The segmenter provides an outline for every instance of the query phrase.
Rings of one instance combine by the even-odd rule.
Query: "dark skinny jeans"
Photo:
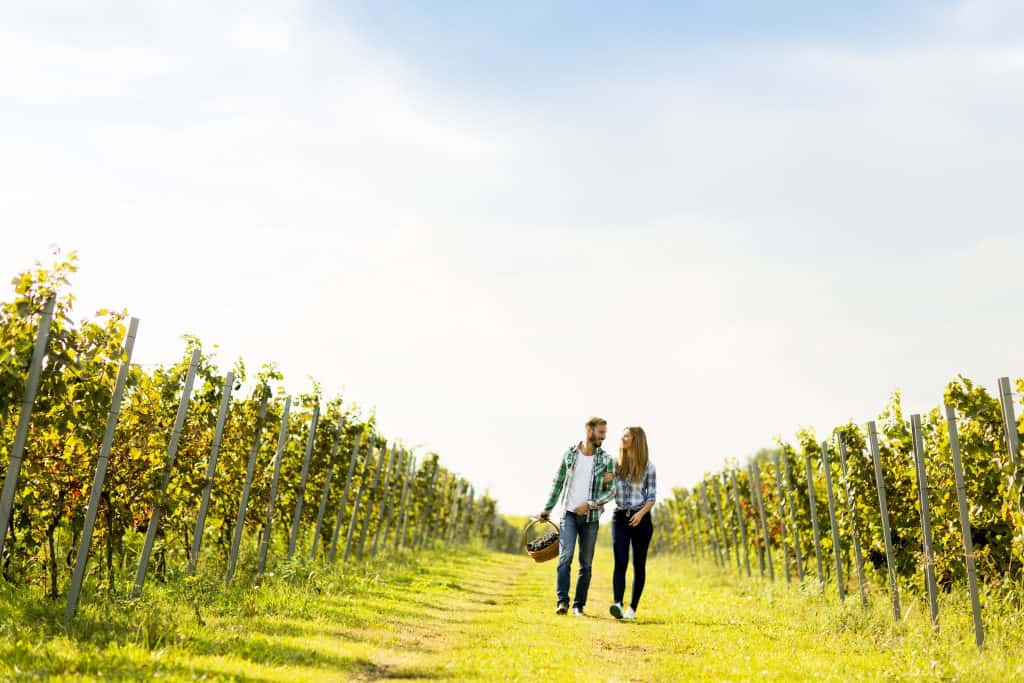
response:
[[[653,526],[650,512],[646,513],[637,527],[629,526],[628,522],[632,515],[628,511],[616,509],[612,521],[612,536],[614,559],[613,582],[613,592],[614,602],[621,604],[625,594],[626,573],[629,562],[630,549],[632,546],[633,570],[633,580],[630,606],[636,611],[645,586],[647,553],[653,534]]]

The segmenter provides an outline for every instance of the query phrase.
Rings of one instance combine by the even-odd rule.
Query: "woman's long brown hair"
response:
[[[648,462],[648,446],[645,431],[640,427],[626,427],[631,435],[631,446],[627,449],[620,446],[617,468],[617,473],[620,479],[638,482],[643,478]]]

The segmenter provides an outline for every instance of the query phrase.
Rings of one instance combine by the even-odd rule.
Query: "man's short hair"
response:
[[[585,423],[585,427],[590,428],[596,428],[597,426],[606,425],[607,421],[603,418],[592,416]]]

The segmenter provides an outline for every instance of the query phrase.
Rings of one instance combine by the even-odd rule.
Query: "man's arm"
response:
[[[541,517],[545,519],[556,504],[564,483],[567,471],[566,464],[566,458],[563,456],[556,476],[553,481],[551,490],[543,511]]]
[[[615,470],[615,460],[609,457],[609,466],[606,472],[613,475],[612,481],[605,482],[603,474],[598,488],[598,495],[596,499],[590,502],[591,509],[600,507],[608,503],[615,497],[617,488],[617,483],[614,478]]]

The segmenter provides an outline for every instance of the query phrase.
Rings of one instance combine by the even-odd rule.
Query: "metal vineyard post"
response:
[[[269,390],[262,394],[257,412],[257,419],[253,444],[248,460],[246,473],[228,559],[225,583],[230,584],[235,571],[240,544],[243,533],[248,501],[252,483],[255,475],[256,462],[261,443],[261,435],[265,419]]]
[[[278,443],[274,461],[274,467],[269,495],[266,520],[260,541],[258,565],[255,585],[259,586],[266,567],[268,551],[271,539],[275,504],[283,454],[288,440],[288,421],[291,402],[291,397],[286,397],[282,412]]]
[[[801,545],[794,503],[794,497],[792,483],[789,467],[789,459],[784,451],[781,457],[785,487],[785,496],[790,518],[790,527],[793,540],[798,579],[801,584],[804,578],[804,570],[803,566]]]
[[[378,460],[372,485],[368,491],[367,503],[360,535],[357,553],[357,557],[361,560],[363,556],[367,534],[370,522],[371,512],[369,509],[369,504],[374,498],[380,479],[381,472],[386,457],[389,457],[389,451],[386,445],[382,451]]]
[[[744,550],[744,563],[747,576],[751,577],[751,570],[749,556],[749,547],[746,522],[742,509],[738,485],[734,469],[729,469],[729,476],[734,498],[737,517],[739,521],[739,527],[742,545]]]
[[[958,434],[956,412],[954,406],[946,405],[945,409],[958,502],[962,536],[972,609],[976,645],[980,648],[984,645],[985,635],[981,614],[981,607],[979,599],[972,535],[969,518],[969,510],[963,475]]]
[[[342,415],[339,420],[329,458],[328,466],[326,474],[313,535],[309,557],[310,562],[315,559],[323,526],[324,517],[328,501],[334,471],[344,431],[344,418]]]
[[[847,465],[847,455],[844,441],[841,434],[837,434],[837,439],[841,470],[846,491],[846,495],[850,518],[850,532],[858,576],[858,583],[862,606],[867,608],[866,582],[864,572],[863,557],[856,527],[856,508]]]
[[[1014,410],[1013,395],[1008,377],[1003,377],[998,379],[999,393],[1008,451],[1015,470],[1018,468],[1020,451],[1018,428]]]
[[[831,468],[828,453],[828,441],[821,441],[821,451],[826,487],[835,565],[837,589],[840,602],[845,600],[845,586],[842,572],[841,557],[842,549],[839,536],[835,505],[835,500],[832,483]]]
[[[158,530],[163,509],[167,501],[167,489],[176,457],[181,433],[189,406],[195,376],[201,357],[201,349],[194,348],[191,356],[179,405],[168,446],[166,463],[147,531],[131,596],[140,597],[145,580],[150,556]]]
[[[714,496],[713,501],[718,523],[721,530],[722,542],[724,548],[726,563],[731,563],[731,557],[728,537],[721,506],[721,500],[717,476],[712,480]]]
[[[810,511],[811,518],[816,562],[817,566],[817,576],[820,588],[823,592],[825,583],[821,548],[820,541],[820,533],[818,520],[816,510],[816,498],[810,453],[805,454],[806,473]]]
[[[928,482],[925,465],[925,454],[920,414],[913,414],[911,419],[913,454],[917,469],[919,497],[922,531],[922,541],[926,586],[928,593],[931,619],[934,627],[938,629],[938,612],[936,579],[935,574],[930,515]]]
[[[138,318],[131,318],[124,346],[124,357],[121,363],[115,383],[109,415],[100,449],[92,488],[84,522],[71,582],[68,592],[68,599],[65,614],[65,622],[70,623],[76,614],[94,528],[113,441],[115,434],[124,390],[131,365],[131,359],[139,322]]]
[[[393,445],[386,465],[384,481],[381,490],[381,495],[378,502],[380,508],[370,555],[372,557],[376,556],[382,529],[386,527],[389,512],[390,492],[390,480],[393,473],[397,468],[401,456],[401,452],[396,445]]]
[[[291,530],[288,544],[287,559],[291,560],[295,550],[300,525],[305,493],[311,458],[315,440],[319,417],[319,403],[314,405],[299,483],[295,488],[296,499]]]
[[[193,542],[190,551],[187,575],[191,576],[195,573],[203,537],[206,516],[218,459],[218,455],[234,382],[234,373],[229,371],[225,377],[222,390],[222,395],[209,457],[207,471],[193,535]]]
[[[777,452],[774,457],[774,461],[776,480],[776,485],[778,500],[780,527],[780,535],[783,563],[787,583],[791,583],[791,574],[789,564],[789,553],[786,538],[785,507],[785,498],[782,480],[782,470],[779,456]]]
[[[55,298],[51,296],[44,306],[30,364],[29,373],[24,390],[17,428],[0,498],[0,557],[2,557],[8,529],[10,525],[14,494],[18,481],[31,420],[31,413],[40,382],[43,358],[47,350],[50,329],[55,305]]]
[[[874,468],[886,557],[890,590],[895,621],[899,621],[901,616],[899,593],[892,544],[886,492],[880,457],[876,425],[874,421],[868,421],[867,426],[870,450]]]
[[[758,463],[753,463],[751,466],[752,479],[763,532],[764,548],[764,552],[771,582],[775,580],[773,560],[771,549],[770,536],[763,497],[763,489],[760,478],[760,469]]]
[[[352,514],[346,534],[346,541],[343,553],[343,563],[347,561],[349,557],[355,535],[355,527],[357,523],[363,492],[366,488],[366,480],[373,463],[374,455],[374,445],[372,437],[368,437],[367,454],[360,475],[360,483],[354,501]],[[334,557],[332,553],[330,560],[333,562]],[[343,510],[339,510],[339,515],[342,514]]]

